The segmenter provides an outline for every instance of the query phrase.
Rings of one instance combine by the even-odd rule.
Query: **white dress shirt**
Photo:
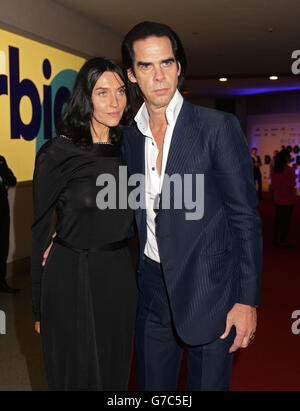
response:
[[[177,119],[183,103],[183,98],[177,89],[166,110],[167,127],[163,144],[161,175],[158,174],[156,164],[157,159],[159,152],[151,131],[149,123],[149,114],[145,102],[141,107],[135,117],[138,129],[145,137],[145,182],[146,188],[145,192],[146,196],[146,210],[147,232],[147,237],[144,254],[151,259],[157,262],[160,262],[160,258],[157,244],[156,235],[155,219],[156,215],[154,209],[158,209],[158,199],[161,191],[167,160],[173,132]]]

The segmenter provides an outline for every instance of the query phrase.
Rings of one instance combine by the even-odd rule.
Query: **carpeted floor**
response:
[[[293,311],[300,309],[300,198],[294,211],[289,238],[294,245],[292,249],[281,249],[273,248],[271,244],[272,226],[274,215],[273,203],[267,194],[260,204],[260,210],[263,222],[264,246],[263,295],[263,304],[258,310],[258,327],[255,340],[247,349],[241,350],[236,354],[233,368],[231,390],[300,390],[300,334],[294,335],[291,330],[292,323],[296,320],[291,318]],[[9,283],[22,289],[20,294],[16,295],[0,294],[0,309],[6,313],[6,335],[0,335],[0,391],[9,390],[47,390],[47,384],[44,371],[40,339],[33,329],[33,320],[30,303],[29,258],[9,265]],[[137,390],[134,357],[129,389]],[[185,379],[185,361],[183,361],[178,388],[183,390]]]
[[[272,226],[275,213],[273,204],[269,196],[260,203],[260,211],[263,223],[264,249],[264,261],[262,295],[262,304],[258,311],[258,327],[255,340],[248,348],[239,352],[234,365],[231,386],[232,390],[300,390],[300,334],[296,335],[291,331],[292,323],[296,320],[291,318],[293,312],[300,309],[300,198],[294,210],[288,239],[293,245],[292,249],[280,249],[272,247]]]

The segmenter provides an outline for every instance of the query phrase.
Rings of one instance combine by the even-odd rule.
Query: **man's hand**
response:
[[[53,244],[53,239],[50,244],[44,253],[43,256],[42,266],[44,267],[46,263],[49,253]],[[56,236],[56,232],[52,235],[52,239]]]
[[[254,337],[256,329],[257,323],[257,317],[256,308],[253,306],[236,303],[230,311],[228,312],[227,317],[226,328],[224,334],[219,338],[225,339],[228,335],[233,325],[236,327],[236,336],[232,345],[229,350],[230,353],[235,351],[241,347],[246,348]]]

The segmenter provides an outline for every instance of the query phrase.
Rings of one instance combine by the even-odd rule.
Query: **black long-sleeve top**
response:
[[[34,208],[34,223],[32,227],[32,249],[31,262],[32,296],[33,311],[36,321],[40,321],[41,280],[43,269],[42,264],[43,254],[50,243],[53,230],[53,216],[56,211],[57,221],[55,229],[60,238],[80,249],[85,249],[95,247],[114,242],[127,238],[129,230],[133,220],[133,212],[129,209],[111,209],[99,210],[96,203],[96,197],[101,188],[95,184],[99,174],[108,173],[114,176],[117,183],[119,179],[119,166],[123,164],[119,147],[111,145],[94,144],[91,149],[85,149],[74,144],[70,139],[60,136],[49,141],[43,145],[37,154],[33,182]]]

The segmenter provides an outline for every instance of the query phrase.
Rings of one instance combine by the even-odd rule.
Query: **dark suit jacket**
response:
[[[175,327],[178,334],[185,343],[192,345],[204,344],[217,338],[224,332],[227,313],[236,302],[253,306],[260,304],[260,297],[262,262],[262,243],[261,222],[258,210],[258,202],[253,180],[253,167],[248,145],[235,116],[216,110],[196,106],[184,101],[174,129],[165,172],[167,175],[194,173],[204,174],[204,215],[199,221],[185,220],[187,209],[174,209],[171,201],[171,209],[161,209],[161,203],[156,219],[156,231],[159,251]],[[145,173],[145,138],[134,124],[124,131],[123,151],[129,174]],[[146,210],[138,209],[135,214],[139,238],[138,272],[143,262],[143,254],[146,241]],[[163,183],[162,192],[166,189]]]

